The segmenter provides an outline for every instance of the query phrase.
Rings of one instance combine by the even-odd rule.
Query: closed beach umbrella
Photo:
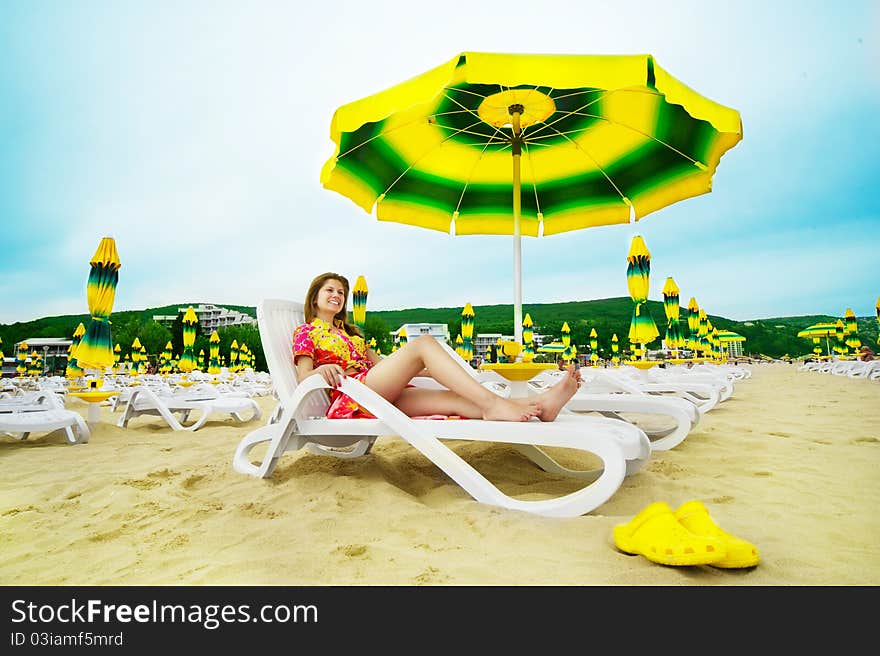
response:
[[[237,340],[234,339],[230,345],[229,360],[229,364],[228,368],[230,372],[236,372],[238,369],[239,347]]]
[[[139,373],[138,368],[140,357],[140,352],[142,345],[138,337],[135,337],[131,345],[131,354],[132,370],[135,374]]]
[[[352,291],[352,300],[353,310],[352,308],[353,321],[363,332],[365,328],[366,307],[368,292],[368,287],[364,277],[359,275]]]
[[[220,337],[215,329],[210,336],[209,341],[209,362],[207,372],[212,375],[217,375],[221,373],[221,370],[219,356],[219,349]]]
[[[845,321],[845,345],[854,352],[862,345],[858,336],[857,320],[852,308],[847,308],[844,315]]]
[[[398,342],[400,347],[404,346],[408,342],[408,337],[405,328],[401,327],[398,332]]]
[[[79,323],[73,334],[71,344],[68,348],[68,359],[65,374],[66,378],[76,378],[84,375],[84,371],[79,365],[77,360],[76,353],[78,347],[86,330],[83,323]]]
[[[612,362],[615,367],[619,366],[619,341],[618,337],[615,332],[612,337],[612,346],[611,344],[612,352]]]
[[[522,326],[523,351],[522,360],[525,362],[531,362],[535,356],[533,323],[530,314],[526,313]]]
[[[627,259],[627,284],[630,296],[634,303],[633,313],[628,336],[631,343],[643,345],[651,342],[659,336],[659,332],[646,306],[649,292],[650,254],[641,236],[637,235],[633,237]]]
[[[680,291],[672,277],[667,277],[662,291],[664,299],[664,312],[667,318],[666,339],[666,347],[676,351],[684,346],[684,339],[680,324],[680,303],[679,301]]]
[[[513,236],[514,339],[521,343],[522,314],[521,273],[521,236],[547,236],[595,226],[630,223],[680,200],[709,192],[720,157],[742,139],[740,113],[701,96],[663,70],[651,55],[533,55],[466,52],[417,77],[337,109],[330,125],[335,151],[321,171],[322,186],[344,195],[379,219],[460,235],[488,234]]]
[[[472,305],[467,302],[462,311],[461,320],[461,336],[463,340],[462,349],[462,357],[469,362],[473,357],[473,342],[474,320],[475,314]]]
[[[180,370],[185,374],[192,372],[196,367],[196,361],[194,351],[194,345],[196,337],[198,318],[191,305],[189,306],[182,319],[183,327],[182,335],[183,349],[179,366]]]
[[[87,297],[89,310],[91,317],[84,336],[76,351],[76,356],[79,366],[85,369],[96,369],[100,374],[114,362],[111,337],[110,320],[118,278],[118,271],[121,266],[114,238],[104,236],[90,262],[91,267],[87,285]]]
[[[17,361],[16,371],[22,379],[28,372],[27,366],[28,350],[29,347],[26,341],[22,341],[18,345],[15,356]]]
[[[691,297],[687,307],[687,319],[689,334],[687,341],[687,347],[695,356],[699,347],[698,337],[699,335],[699,306],[695,298]]]
[[[590,358],[591,364],[595,365],[598,360],[598,336],[597,331],[592,327],[589,335],[590,339],[589,342],[591,353]]]
[[[711,349],[711,345],[709,339],[709,331],[710,333],[708,316],[704,308],[700,308],[698,316],[698,347],[707,357]]]
[[[144,373],[146,368],[147,355],[145,346],[141,344],[138,354],[138,373]]]
[[[119,343],[116,343],[113,350],[114,358],[114,363],[113,365],[114,373],[118,373],[120,359],[121,355],[121,347]]]
[[[456,342],[456,347],[455,349],[457,354],[464,359],[466,359],[463,350],[463,346],[464,342],[461,334],[456,336],[455,344]]]
[[[205,360],[205,353],[204,349],[200,349],[198,359],[198,364],[200,368],[206,370],[207,366]]]
[[[571,329],[565,321],[561,329],[561,340],[565,347],[562,356],[565,361],[570,361],[573,357],[573,352],[571,346]]]

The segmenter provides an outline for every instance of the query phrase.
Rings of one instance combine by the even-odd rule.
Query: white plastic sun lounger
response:
[[[624,422],[598,417],[560,416],[555,422],[504,422],[477,420],[414,420],[364,385],[350,377],[344,378],[339,389],[372,413],[377,419],[327,419],[325,415],[328,406],[327,383],[319,376],[312,376],[297,385],[291,350],[293,329],[303,321],[302,305],[291,301],[263,300],[257,307],[258,323],[264,350],[282,410],[278,419],[246,435],[237,446],[232,464],[236,471],[258,477],[270,477],[282,454],[304,448],[315,454],[344,458],[358,457],[368,453],[379,436],[399,436],[429,458],[477,501],[506,508],[552,517],[574,517],[590,512],[608,500],[618,489],[627,473],[627,462],[643,463],[647,438],[640,429]],[[575,477],[585,483],[584,488],[558,498],[545,500],[520,500],[505,494],[445,444],[443,440],[463,440],[507,443],[513,445],[547,471]],[[587,471],[575,471],[561,466],[541,447],[559,447],[587,452],[601,460],[601,467]],[[266,444],[265,454],[258,463],[251,462],[249,453],[258,445]]]

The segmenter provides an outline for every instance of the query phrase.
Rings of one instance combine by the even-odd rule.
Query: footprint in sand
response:
[[[414,583],[422,585],[431,585],[444,583],[449,581],[450,577],[442,573],[439,569],[429,566],[424,571],[414,578]]]
[[[856,444],[861,443],[880,443],[880,439],[870,436],[861,436],[852,439],[851,442]]]
[[[358,558],[366,556],[368,550],[366,545],[352,544],[348,545],[339,546],[335,551],[343,555],[348,558]]]
[[[769,432],[768,435],[778,437],[787,438],[792,437],[792,434],[784,432]]]

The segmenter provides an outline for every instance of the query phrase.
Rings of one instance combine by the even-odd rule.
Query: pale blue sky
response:
[[[115,237],[122,262],[115,311],[189,301],[254,305],[262,296],[301,299],[312,276],[327,270],[367,278],[369,309],[513,302],[512,237],[451,236],[373,219],[341,195],[320,187],[320,167],[334,151],[328,128],[336,107],[401,82],[466,51],[585,54],[653,54],[662,67],[700,93],[741,112],[745,138],[720,161],[712,193],[665,208],[634,225],[610,226],[523,241],[523,304],[626,296],[626,256],[633,234],[641,234],[652,254],[650,299],[661,300],[665,277],[676,279],[684,305],[692,295],[709,313],[740,319],[818,313],[872,315],[880,290],[880,120],[880,1],[633,2],[422,2],[418,0],[295,2],[8,0],[0,4],[0,271],[0,324],[85,311],[88,262],[103,235]]]

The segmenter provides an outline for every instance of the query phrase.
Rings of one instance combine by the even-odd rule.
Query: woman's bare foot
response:
[[[561,410],[577,391],[580,379],[579,372],[575,369],[574,365],[570,365],[567,370],[566,374],[559,382],[536,398],[542,408],[541,412],[538,416],[543,421],[551,421],[555,420]]]
[[[508,421],[527,421],[533,417],[540,416],[543,411],[542,405],[536,401],[530,401],[526,403],[517,403],[502,397],[495,397],[491,402],[489,406],[483,410],[483,420]]]

